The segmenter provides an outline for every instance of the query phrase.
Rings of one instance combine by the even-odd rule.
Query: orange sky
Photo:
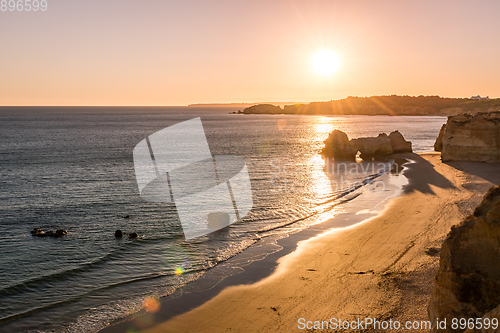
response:
[[[500,2],[492,1],[333,1],[274,0],[232,1],[86,0],[48,0],[47,12],[0,12],[0,105],[186,105],[192,103],[273,101],[315,101],[384,94],[433,95],[452,97],[468,97],[479,94],[497,98],[500,87],[500,46],[498,42]],[[340,59],[340,69],[328,78],[319,76],[311,69],[311,60],[316,52],[324,49],[335,51]]]

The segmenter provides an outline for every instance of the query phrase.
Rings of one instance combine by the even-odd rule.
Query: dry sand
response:
[[[269,277],[254,284],[229,287],[202,306],[141,332],[282,332],[299,331],[298,318],[313,321],[333,318],[352,319],[369,317],[404,322],[408,320],[427,320],[427,304],[439,259],[439,249],[451,226],[458,223],[467,215],[471,213],[489,187],[500,182],[500,168],[498,164],[493,165],[477,163],[441,163],[439,152],[417,155],[401,155],[418,160],[406,173],[411,182],[407,187],[404,194],[391,202],[381,216],[344,230],[334,230],[300,243],[296,251],[280,259],[276,272]]]

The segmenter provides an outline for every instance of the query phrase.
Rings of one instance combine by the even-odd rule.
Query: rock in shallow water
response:
[[[349,144],[349,140],[347,134],[339,130],[335,130],[329,134],[328,138],[324,141],[325,145],[321,153],[321,154],[326,156],[333,157],[341,159],[351,159],[355,156],[357,151],[353,151]]]
[[[486,313],[497,307],[500,303],[500,185],[490,189],[472,215],[467,218],[458,226],[454,226],[444,242],[441,250],[440,265],[435,281],[428,308],[429,318],[433,324],[438,317],[441,321],[446,318],[448,325],[447,330],[439,330],[439,332],[463,332],[464,329],[452,329],[451,324],[453,318],[480,318]],[[433,332],[438,332],[434,327]]]
[[[57,238],[67,234],[67,231],[63,229],[57,229],[55,232],[51,230],[43,230],[40,228],[34,228],[31,232],[32,236],[41,237],[52,237]]]

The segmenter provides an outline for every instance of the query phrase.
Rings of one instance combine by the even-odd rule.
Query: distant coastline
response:
[[[275,106],[279,106],[282,107],[286,105],[304,104],[304,102],[252,102],[254,103],[248,102],[243,102],[239,103],[201,103],[189,104],[188,107],[240,107],[244,108],[256,105],[267,104],[271,104]]]
[[[454,115],[466,112],[472,113],[493,111],[500,110],[500,99],[447,98],[436,96],[404,96],[393,95],[389,96],[354,97],[350,96],[344,99],[321,102],[312,102],[308,104],[301,104],[285,105],[282,107],[276,103],[269,103],[250,106],[239,112],[241,114],[294,114],[317,115],[380,115],[403,116],[423,116],[427,115],[436,116],[445,116]]]

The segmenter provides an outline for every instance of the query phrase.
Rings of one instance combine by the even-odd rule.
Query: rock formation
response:
[[[57,229],[55,232],[51,230],[43,230],[40,228],[34,228],[31,232],[32,236],[41,237],[51,237],[58,238],[62,236],[67,234],[67,231],[63,229]]]
[[[381,133],[376,137],[364,137],[356,139],[351,139],[349,143],[351,147],[351,150],[355,152],[354,156],[358,151],[361,153],[360,157],[365,159],[377,156],[388,156],[393,154],[393,150],[392,148],[391,141],[385,133]]]
[[[399,153],[412,152],[412,143],[410,142],[405,140],[402,134],[397,130],[395,131],[390,133],[389,136],[389,140],[390,138],[392,148],[394,153]]]
[[[342,160],[354,160],[359,150],[360,154],[360,158],[367,159],[375,157],[385,157],[397,152],[412,152],[411,142],[406,141],[402,135],[397,131],[393,132],[388,136],[384,133],[379,134],[377,137],[366,137],[349,140],[346,134],[338,130],[334,130],[324,142],[325,146],[322,151],[321,154],[327,157],[331,157]]]
[[[476,209],[474,213],[457,226],[454,226],[442,245],[439,270],[436,276],[428,308],[428,312],[431,322],[435,322],[438,317],[441,321],[446,318],[448,325],[447,330],[438,330],[442,332],[463,332],[464,330],[452,329],[451,324],[452,318],[480,318],[486,313],[497,307],[500,303],[500,265],[498,265],[500,249],[500,185],[490,189],[484,197],[482,202]],[[435,327],[432,332],[437,332]]]
[[[357,151],[353,151],[349,143],[348,135],[339,130],[335,130],[331,132],[326,140],[324,140],[325,145],[322,150],[321,154],[325,156],[348,160],[353,159],[353,153],[355,157]]]
[[[498,162],[500,162],[500,112],[496,111],[497,112],[479,113],[477,115],[463,114],[448,117],[446,125],[442,127],[439,136],[436,141],[435,146],[435,151],[440,151],[443,162],[454,161]]]

